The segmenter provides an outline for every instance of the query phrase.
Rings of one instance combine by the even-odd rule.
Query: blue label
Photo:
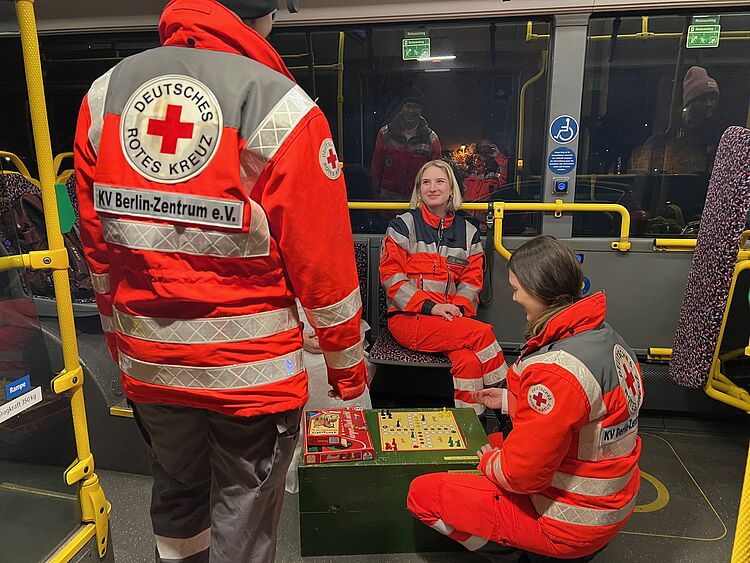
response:
[[[548,168],[555,174],[567,174],[574,170],[576,166],[576,155],[574,151],[566,147],[560,147],[551,152],[548,159]]]
[[[588,277],[584,277],[584,282],[582,292],[583,295],[585,295],[590,291],[591,287],[591,283]]]
[[[562,144],[566,144],[572,141],[578,136],[579,126],[576,120],[572,116],[564,115],[556,118],[553,122],[550,128],[550,135],[555,142]]]
[[[30,375],[25,376],[6,385],[6,399],[10,400],[23,394],[31,390]]]

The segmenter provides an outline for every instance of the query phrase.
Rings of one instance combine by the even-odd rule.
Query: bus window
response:
[[[342,163],[350,201],[409,201],[417,171],[427,161],[441,158],[451,161],[467,201],[539,201],[543,154],[549,24],[545,22],[504,21],[488,22],[411,24],[399,26],[373,26],[305,32],[277,29],[270,38],[302,87],[317,101],[329,120]],[[351,215],[354,232],[382,233],[395,213],[354,211]],[[508,214],[504,231],[510,234],[538,233],[535,214]],[[529,29],[543,38],[528,40]],[[339,53],[343,51],[343,72],[339,66]],[[485,213],[472,212],[483,218]]]
[[[709,16],[694,14],[644,17],[638,16],[593,18],[590,23],[585,75],[576,201],[622,203],[632,214],[632,236],[696,236],[719,141],[724,130],[731,125],[747,126],[750,95],[750,14],[724,14]],[[619,230],[619,221],[580,213],[574,218],[574,236],[610,236]],[[692,25],[706,24],[720,27],[721,36],[709,33],[696,39],[689,31]]]

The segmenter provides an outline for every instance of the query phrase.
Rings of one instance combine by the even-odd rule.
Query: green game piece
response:
[[[460,439],[459,441],[458,439],[455,443],[456,447],[461,447]]]
[[[453,437],[449,438],[449,442],[448,443],[449,447],[453,447],[454,443],[452,438]]]

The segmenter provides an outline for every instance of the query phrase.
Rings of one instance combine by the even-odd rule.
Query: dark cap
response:
[[[243,20],[257,19],[266,15],[272,12],[278,8],[278,0],[215,0],[219,3],[225,6],[232,11]]]
[[[401,100],[401,105],[411,102],[420,105],[422,105],[424,101],[424,94],[421,90],[412,87],[403,93]]]

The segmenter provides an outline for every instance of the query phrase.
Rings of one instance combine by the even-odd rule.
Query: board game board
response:
[[[400,411],[380,410],[378,414],[378,428],[380,435],[381,447],[382,451],[411,451],[466,450],[466,443],[452,412],[447,410],[439,411]]]

